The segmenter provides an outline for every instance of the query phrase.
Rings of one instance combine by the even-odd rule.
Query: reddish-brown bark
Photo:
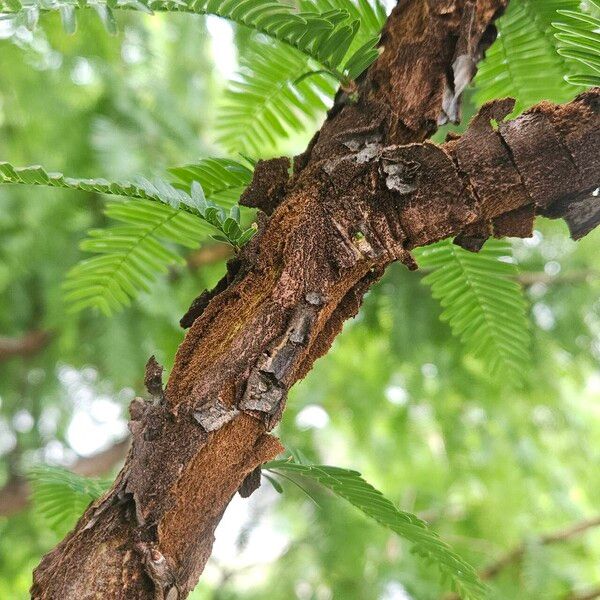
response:
[[[294,175],[288,180],[282,161],[260,163],[244,201],[264,208],[258,234],[228,266],[228,273],[214,293],[203,293],[182,322],[192,326],[179,350],[166,390],[162,393],[157,365],[150,363],[147,380],[154,399],[132,403],[132,450],[112,489],[88,509],[75,528],[41,563],[35,572],[32,596],[41,599],[79,599],[102,597],[127,600],[184,598],[196,583],[211,552],[214,530],[231,498],[248,476],[256,478],[256,468],[283,450],[278,441],[267,433],[280,419],[287,391],[329,348],[345,320],[357,313],[363,295],[392,261],[399,260],[414,268],[409,249],[450,236],[459,236],[462,244],[476,249],[489,234],[528,235],[534,215],[566,216],[579,236],[598,222],[597,205],[591,193],[598,184],[599,92],[589,92],[565,107],[541,105],[515,121],[493,128],[489,119],[501,120],[510,108],[508,101],[487,105],[464,137],[439,146],[422,142],[441,123],[458,117],[458,98],[482,53],[494,36],[493,21],[509,0],[403,0],[389,17],[382,40],[384,52],[358,84],[358,101],[353,102],[341,91],[325,123],[304,154],[294,160]]]

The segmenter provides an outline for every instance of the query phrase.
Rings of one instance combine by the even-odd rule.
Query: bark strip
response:
[[[409,249],[450,236],[497,235],[529,235],[534,215],[565,216],[577,236],[596,225],[600,121],[597,90],[563,107],[542,104],[518,119],[494,128],[490,119],[501,120],[510,108],[509,101],[485,106],[466,135],[440,146],[422,142],[440,123],[458,118],[460,93],[474,72],[475,64],[496,34],[492,24],[509,0],[403,0],[392,13],[383,33],[383,53],[358,84],[358,102],[339,93],[329,117],[304,154],[295,158],[293,175],[286,180],[282,162],[263,165],[256,174],[277,172],[277,182],[253,182],[246,200],[273,213],[260,219],[258,235],[229,263],[228,274],[212,293],[203,294],[183,321],[190,328],[180,348],[164,394],[152,376],[152,401],[135,400],[131,407],[133,445],[125,465],[111,490],[87,510],[75,528],[41,563],[35,572],[32,596],[37,599],[81,599],[101,597],[132,600],[185,598],[197,582],[212,549],[214,530],[231,498],[240,487],[245,495],[255,487],[257,467],[283,450],[277,440],[268,434],[281,417],[288,391],[329,348],[345,320],[357,314],[363,295],[393,261],[400,260],[415,269]]]

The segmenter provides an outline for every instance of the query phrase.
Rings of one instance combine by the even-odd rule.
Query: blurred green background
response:
[[[278,434],[286,447],[299,450],[315,462],[355,468],[403,509],[425,517],[448,543],[480,570],[522,544],[522,553],[490,580],[496,599],[566,600],[600,584],[600,526],[548,543],[545,534],[559,532],[600,513],[600,231],[574,244],[562,223],[538,220],[534,238],[513,243],[529,305],[533,352],[523,387],[493,379],[439,320],[440,308],[422,281],[423,275],[395,264],[367,297],[359,316],[347,325],[331,351],[292,392]],[[1,187],[0,200],[0,599],[27,599],[33,566],[60,538],[24,499],[23,474],[34,464],[85,465],[81,460],[107,450],[126,435],[126,408],[133,395],[142,393],[144,364],[152,353],[168,368],[183,334],[177,323],[194,296],[219,280],[225,262],[201,255],[200,266],[178,267],[127,309],[109,319],[90,312],[67,314],[60,289],[66,272],[84,255],[77,247],[89,228],[107,224],[100,195],[40,189]],[[185,15],[149,16],[119,14],[120,33],[111,38],[94,15],[81,14],[77,35],[66,36],[56,15],[45,16],[35,34],[0,21],[0,159],[19,165],[39,163],[70,175],[124,177],[163,174],[165,168],[221,152],[215,141],[216,109],[237,57],[251,41],[246,34],[216,20]],[[280,496],[266,483],[248,502],[235,498],[217,533],[216,549],[194,599],[394,600],[442,598],[445,588],[434,569],[411,554],[404,542],[329,495],[316,491],[318,505],[292,485]],[[270,152],[300,152],[318,124]],[[29,351],[13,357],[1,347],[22,343],[29,333]]]

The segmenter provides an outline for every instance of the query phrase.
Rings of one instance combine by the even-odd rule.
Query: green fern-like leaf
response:
[[[74,31],[74,9],[94,8],[110,33],[116,31],[114,9],[128,9],[149,12],[179,12],[216,15],[230,20],[296,49],[317,62],[340,81],[348,81],[349,69],[355,74],[357,58],[347,54],[359,29],[359,21],[351,18],[347,11],[336,9],[319,12],[308,10],[297,12],[294,6],[275,0],[147,0],[94,1],[90,0],[36,0],[22,4],[17,0],[0,0],[0,13],[4,13],[4,18],[13,18],[16,24],[34,28],[41,12],[57,11],[64,15],[65,29],[70,32]],[[362,49],[363,58],[373,54]]]
[[[449,322],[454,334],[459,337],[473,354],[484,360],[492,374],[503,377],[517,384],[521,382],[530,359],[530,339],[529,326],[526,314],[526,304],[521,287],[515,280],[517,268],[502,258],[512,255],[510,245],[503,241],[489,240],[478,254],[471,253],[446,240],[419,250],[416,254],[420,267],[433,271],[422,280],[430,286],[434,297],[439,300],[443,308],[441,319]]]
[[[48,173],[40,167],[16,168],[7,163],[0,163],[0,184],[16,184],[39,185],[96,192],[130,198],[124,202],[109,203],[105,214],[123,224],[105,229],[89,231],[89,237],[82,244],[82,249],[100,255],[80,262],[68,274],[64,286],[66,299],[73,311],[93,306],[108,315],[126,305],[141,291],[148,291],[152,282],[171,265],[183,262],[173,245],[196,248],[210,236],[238,247],[246,243],[254,233],[254,228],[243,228],[236,200],[251,180],[252,171],[242,164],[226,159],[205,159],[196,164],[172,169],[176,182],[172,184],[162,181],[139,180],[135,183],[117,183],[99,179],[72,179],[59,174]]]
[[[142,291],[150,291],[151,285],[161,273],[166,273],[169,266],[185,263],[169,242],[195,250],[208,236],[211,231],[201,220],[190,214],[153,202],[138,200],[107,204],[105,212],[108,217],[127,224],[103,229],[93,229],[88,232],[88,238],[81,243],[82,250],[94,253],[99,256],[83,260],[70,270],[64,283],[65,298],[71,311],[78,311],[88,307],[97,308],[107,316],[125,306]]]
[[[81,262],[71,269],[64,284],[65,297],[72,310],[77,311],[88,307],[95,308],[108,315],[127,305],[142,291],[149,291],[152,284],[161,273],[166,273],[171,265],[185,263],[175,246],[196,249],[206,240],[214,229],[195,215],[162,204],[140,200],[107,204],[106,216],[125,224],[103,229],[91,230],[81,245],[82,249],[100,255]],[[254,229],[243,229],[240,224],[240,217],[236,201],[250,181],[253,171],[232,160],[210,158],[191,165],[169,169],[176,180],[175,185],[187,192],[200,181],[208,203],[230,209],[229,216],[222,221],[223,234],[229,238],[236,237],[236,245],[242,245],[253,235]],[[226,240],[219,235],[212,235],[218,239]]]
[[[517,100],[517,109],[521,110],[545,99],[557,102],[564,102],[572,98],[574,94],[573,88],[564,81],[564,76],[575,73],[575,64],[572,59],[557,53],[557,41],[553,34],[551,23],[556,20],[557,10],[576,10],[580,0],[512,0],[507,11],[497,22],[498,39],[488,51],[475,79],[476,89],[475,99],[478,104],[500,97],[511,96]]]
[[[275,0],[244,0],[240,2],[224,0],[121,0],[114,2],[83,0],[35,0],[22,4],[17,0],[0,0],[0,12],[20,25],[36,27],[40,12],[59,11],[68,33],[76,31],[75,9],[94,8],[109,31],[114,32],[116,28],[113,10],[120,9],[185,12],[221,16],[266,36],[272,43],[254,43],[255,51],[242,59],[242,70],[227,92],[220,120],[219,139],[228,150],[265,154],[265,143],[270,148],[276,147],[278,139],[303,129],[321,113],[336,90],[335,80],[347,84],[369,66],[378,56],[377,46],[380,30],[385,18],[385,10],[379,0],[299,0],[299,13],[294,6]]]
[[[600,86],[600,19],[591,14],[567,10],[558,10],[559,14],[564,20],[553,23],[553,27],[559,31],[554,35],[559,43],[558,53],[564,57],[578,62],[582,67],[582,72],[566,76],[566,80],[573,85],[582,86]],[[596,0],[588,0],[595,9],[600,15],[600,3]]]
[[[317,61],[277,42],[254,41],[246,54],[241,57],[241,69],[226,91],[219,113],[218,124],[218,141],[229,151],[242,151],[258,156],[263,156],[276,148],[281,139],[288,138],[291,134],[305,131],[324,111],[335,94],[336,82],[331,76]],[[367,0],[312,0],[301,4],[302,8],[322,12],[330,10],[344,10],[361,25],[350,47],[351,56],[346,63],[347,77],[356,78],[378,55],[376,46],[381,28],[385,20],[385,10],[379,0],[371,3]]]
[[[289,137],[291,133],[304,131],[305,127],[327,108],[327,98],[333,98],[336,87],[328,74],[317,73],[294,84],[302,75],[310,71],[317,71],[317,66],[306,57],[284,46],[258,43],[250,55],[241,59],[242,69],[235,80],[231,81],[225,93],[223,104],[219,107],[219,117],[217,121],[218,142],[229,151],[237,149],[255,156],[264,156],[277,147],[280,139]]]
[[[414,515],[397,509],[391,501],[384,497],[382,493],[366,482],[358,472],[333,466],[300,464],[286,460],[268,462],[264,467],[272,474],[278,474],[291,478],[305,478],[320,484],[357,508],[367,516],[410,542],[415,553],[436,564],[443,576],[448,578],[464,600],[483,598],[486,590],[473,568],[460,557],[429,528],[426,523]]]
[[[194,181],[200,182],[206,197],[219,206],[230,208],[237,203],[242,192],[249,184],[252,178],[252,169],[234,160],[219,158],[206,158],[192,164],[168,169],[169,173],[174,179],[174,186],[189,192]]]
[[[36,509],[45,520],[51,529],[60,534],[70,529],[85,510],[89,504],[101,496],[110,486],[113,480],[84,477],[73,473],[62,468],[46,466],[38,466],[31,470],[28,475],[32,488],[32,496]]]
[[[125,182],[110,182],[104,179],[78,179],[66,177],[59,173],[49,173],[40,166],[32,166],[17,168],[6,162],[0,162],[0,184],[13,184],[36,185],[103,193],[107,195],[118,196],[161,202],[175,209],[182,209],[200,218],[214,229],[218,237],[236,247],[242,245],[253,233],[249,230],[242,230],[235,212],[228,215],[223,209],[206,196],[200,182],[196,181],[189,186],[189,192],[175,187],[166,181],[159,179],[152,181],[142,177],[137,178],[135,183]],[[246,169],[241,164],[239,170]]]

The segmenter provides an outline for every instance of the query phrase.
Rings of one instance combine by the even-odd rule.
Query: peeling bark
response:
[[[394,260],[416,269],[409,250],[454,235],[475,251],[488,235],[530,235],[534,214],[566,218],[577,237],[598,223],[598,211],[594,191],[599,185],[600,118],[598,89],[565,106],[542,104],[513,121],[492,126],[511,110],[510,100],[485,105],[465,135],[439,146],[424,141],[442,121],[458,118],[459,94],[475,71],[475,64],[494,37],[493,21],[509,0],[404,0],[393,10],[382,36],[383,53],[358,84],[358,101],[353,102],[341,91],[325,123],[304,154],[295,158],[293,175],[287,180],[287,163],[266,161],[257,171],[246,200],[273,214],[260,220],[257,236],[229,264],[228,273],[215,290],[202,294],[182,321],[190,329],[178,351],[165,393],[149,403],[136,398],[131,407],[133,443],[128,459],[111,490],[87,509],[74,530],[44,559],[34,573],[33,599],[81,599],[101,597],[132,600],[185,598],[197,582],[212,549],[214,530],[236,490],[246,496],[256,488],[259,466],[283,450],[277,439],[267,434],[280,420],[289,388],[309,371],[316,359],[326,353],[345,320],[357,314],[363,295]],[[277,173],[272,181],[262,182],[265,173]]]

